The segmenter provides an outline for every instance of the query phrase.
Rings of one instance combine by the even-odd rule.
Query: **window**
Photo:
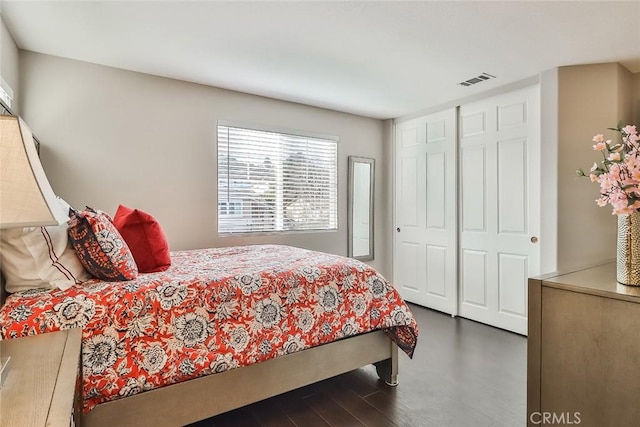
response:
[[[11,108],[14,94],[12,89],[11,88],[1,76],[0,77],[0,99],[7,107]]]
[[[337,230],[337,137],[324,137],[299,135],[235,126],[220,122],[217,127],[218,143],[218,233],[237,233],[275,232],[305,230]]]

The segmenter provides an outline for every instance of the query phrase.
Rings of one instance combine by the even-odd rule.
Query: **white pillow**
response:
[[[67,223],[59,226],[35,227],[0,230],[0,267],[6,280],[5,289],[11,293],[19,291],[40,288],[55,288],[66,289],[77,283],[85,281],[91,278],[80,262],[68,239],[67,230]],[[67,204],[59,198],[61,205]]]

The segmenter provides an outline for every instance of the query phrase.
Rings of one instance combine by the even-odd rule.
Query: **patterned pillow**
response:
[[[138,271],[136,264],[129,248],[107,214],[101,211],[96,211],[88,207],[83,212],[72,210],[70,216],[68,233],[77,255],[87,271],[99,279],[107,281],[116,281],[131,280],[137,277]]]

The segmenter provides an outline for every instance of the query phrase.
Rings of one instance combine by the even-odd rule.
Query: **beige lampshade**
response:
[[[6,228],[62,224],[69,218],[63,211],[46,177],[38,156],[31,131],[18,116],[0,116],[0,228]]]

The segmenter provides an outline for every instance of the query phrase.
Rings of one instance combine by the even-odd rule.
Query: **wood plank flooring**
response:
[[[303,427],[327,426],[408,427],[516,427],[526,425],[526,337],[460,318],[456,318],[417,306],[410,305],[421,330],[413,361],[401,353],[399,384],[396,388],[389,387],[379,380],[372,365],[233,411],[190,425],[194,427],[250,427],[254,426]]]

